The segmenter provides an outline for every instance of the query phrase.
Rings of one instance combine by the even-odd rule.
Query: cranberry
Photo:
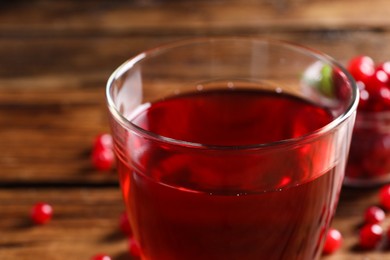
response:
[[[52,217],[53,211],[52,207],[48,203],[42,202],[37,202],[33,207],[31,213],[31,217],[32,221],[36,224],[44,224],[50,221]]]
[[[101,134],[99,135],[95,138],[93,147],[92,152],[92,163],[94,167],[98,170],[104,171],[108,170],[112,168],[114,164],[115,158],[113,150],[113,140],[111,135],[106,133],[105,134]]]
[[[364,110],[373,111],[381,111],[390,109],[390,88],[389,90],[390,80],[389,76],[384,70],[376,69],[374,74],[368,78],[367,82],[365,82],[365,90],[367,91],[368,95],[364,95],[364,96],[360,98],[369,103],[364,105]],[[367,94],[364,91],[363,94]],[[362,95],[362,90],[361,93]]]
[[[364,216],[366,225],[367,224],[377,224],[381,222],[385,219],[385,212],[380,208],[376,206],[372,206],[368,208],[367,208]]]
[[[382,227],[377,224],[368,224],[363,227],[360,231],[360,237],[359,244],[361,248],[366,249],[373,249],[377,247],[382,238],[383,232],[383,231]]]
[[[113,150],[108,148],[97,147],[93,149],[92,154],[92,163],[94,167],[98,170],[104,171],[109,170],[113,167],[115,160],[115,158]]]
[[[381,70],[385,72],[388,76],[390,79],[390,61],[386,61],[386,62],[381,63],[377,66],[377,70]]]
[[[124,212],[120,215],[119,224],[120,229],[124,235],[131,236],[132,234],[132,230],[126,212]]]
[[[130,237],[129,240],[129,251],[132,256],[138,257],[140,256],[141,252],[140,248],[138,244],[133,237]]]
[[[95,137],[94,144],[94,149],[97,149],[98,147],[103,148],[113,149],[113,140],[111,135],[106,133],[102,133],[104,134],[99,134],[99,135]]]
[[[111,257],[105,254],[98,254],[94,256],[90,259],[93,260],[111,260]]]
[[[327,234],[325,242],[323,249],[323,254],[331,254],[338,250],[341,247],[342,243],[342,236],[340,232],[336,229],[332,228],[331,227]]]
[[[355,79],[357,81],[361,81],[365,83],[367,82],[368,78],[370,78],[374,73],[375,67],[373,59],[367,56],[357,56],[350,60],[349,64],[348,65],[348,70]]]
[[[381,69],[379,68],[377,68],[372,76],[369,77],[366,83],[369,91],[370,91],[370,88],[374,88],[377,86],[383,85],[387,86],[387,85],[389,82],[389,77],[387,73]]]
[[[387,210],[390,210],[390,184],[389,184],[382,187],[379,192],[379,197],[380,203],[383,208]]]

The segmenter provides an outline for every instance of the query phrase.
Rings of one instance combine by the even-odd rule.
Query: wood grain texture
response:
[[[13,33],[22,32],[27,34],[54,32],[54,34],[72,33],[97,33],[120,34],[124,33],[149,34],[186,34],[190,31],[200,34],[209,33],[221,34],[227,32],[233,32],[271,30],[307,30],[330,29],[362,29],[371,28],[387,30],[390,24],[390,19],[388,15],[389,5],[388,0],[376,0],[370,4],[363,0],[340,0],[336,1],[316,0],[312,1],[306,0],[296,1],[277,0],[273,1],[265,0],[249,0],[245,1],[235,0],[224,1],[162,0],[114,1],[88,1],[78,2],[61,0],[63,1],[28,1],[2,4],[0,29],[4,32]]]
[[[103,252],[109,254],[115,259],[130,259],[127,246],[127,239],[121,232],[119,228],[119,217],[123,210],[121,196],[118,188],[56,188],[40,189],[34,188],[0,190],[0,210],[1,214],[0,229],[2,234],[0,238],[0,259],[90,259],[93,255]],[[44,226],[37,226],[32,224],[29,217],[32,205],[38,201],[46,201],[52,205],[54,212],[52,221]]]
[[[118,224],[119,216],[123,209],[120,191],[117,187],[79,187],[68,188],[43,187],[39,188],[12,188],[0,190],[0,211],[2,215],[0,223],[0,229],[2,233],[0,237],[0,259],[7,259],[84,259],[88,259],[98,252],[105,252],[113,256],[113,259],[130,259],[127,250],[126,238],[120,233]],[[362,223],[363,212],[366,207],[378,201],[376,189],[367,189],[363,195],[362,190],[350,189],[344,189],[341,195],[338,211],[332,225],[340,230],[345,238],[342,248],[334,255],[323,257],[324,260],[386,259],[390,259],[390,253],[385,249],[373,251],[362,251],[357,247],[358,240],[357,232]],[[54,216],[51,222],[43,226],[35,226],[30,223],[29,213],[33,204],[38,201],[46,201],[54,207]],[[390,218],[381,225],[387,229],[390,224]]]
[[[390,59],[390,0],[245,0],[129,0],[97,1],[37,0],[33,1],[0,1],[0,215],[0,259],[88,259],[98,252],[108,252],[115,259],[128,259],[126,239],[118,232],[118,217],[123,208],[115,171],[104,173],[98,172],[91,168],[90,157],[91,143],[96,134],[108,131],[107,115],[104,97],[105,84],[111,72],[120,64],[130,57],[144,50],[176,40],[200,36],[237,36],[264,37],[292,41],[328,53],[344,64],[355,54],[368,54],[378,61]],[[344,188],[333,225],[341,230],[344,236],[343,248],[334,255],[323,257],[323,260],[390,259],[389,249],[362,252],[357,246],[357,234],[365,207],[378,203],[377,189],[356,189]],[[42,227],[32,226],[27,217],[33,203],[44,200],[52,203],[55,209],[55,216],[52,222]],[[387,219],[382,227],[389,228],[390,223]]]

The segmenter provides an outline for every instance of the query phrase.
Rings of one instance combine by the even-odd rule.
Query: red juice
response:
[[[327,135],[291,148],[288,143],[273,147],[249,147],[242,149],[244,145],[267,143],[304,136],[326,125],[334,119],[329,111],[291,95],[267,91],[243,89],[225,89],[221,90],[203,91],[175,96],[141,107],[130,120],[139,127],[165,137],[190,142],[178,145],[173,142],[164,142],[130,131],[126,136],[126,147],[117,144],[118,166],[123,194],[135,237],[140,245],[143,259],[151,260],[264,259],[314,259],[319,256],[326,230],[333,215],[341,185],[343,167],[339,167],[332,156],[332,137]],[[204,144],[208,146],[196,145],[192,143]]]

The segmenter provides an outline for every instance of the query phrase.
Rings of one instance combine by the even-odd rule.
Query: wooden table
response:
[[[105,83],[112,70],[129,57],[145,49],[174,40],[197,36],[245,35],[275,38],[297,42],[326,52],[344,63],[355,54],[367,54],[378,60],[390,59],[390,0],[367,1],[363,0],[226,0],[169,0],[87,1],[0,1],[0,259],[88,259],[98,252],[106,252],[116,259],[128,259],[126,238],[118,230],[118,218],[123,208],[115,172],[101,173],[91,167],[89,155],[93,138],[99,133],[108,131],[104,97]],[[322,258],[328,260],[377,259],[390,259],[390,252],[385,250],[362,251],[357,248],[357,231],[362,219],[363,210],[368,206],[378,203],[377,189],[350,189],[343,189],[336,217],[332,225],[341,230],[345,239],[342,249],[335,254]],[[54,218],[48,225],[36,226],[30,224],[29,213],[32,205],[38,201],[47,201],[53,205],[55,212]]]

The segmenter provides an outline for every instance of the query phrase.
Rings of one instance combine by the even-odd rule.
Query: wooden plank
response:
[[[28,84],[35,86],[34,82],[29,82],[30,78],[24,78],[27,76],[37,76],[43,84],[39,88],[44,88],[48,86],[61,84],[66,87],[79,83],[81,87],[87,88],[99,84],[105,85],[105,81],[113,70],[126,60],[144,50],[175,39],[175,37],[168,37],[164,39],[155,39],[148,37],[129,37],[121,39],[107,37],[87,38],[58,37],[52,39],[38,38],[30,39],[26,38],[20,39],[0,39],[0,58],[4,66],[0,67],[1,88],[10,84],[6,79],[19,79],[12,87],[18,87],[19,84]],[[96,82],[96,79],[104,79],[103,81]],[[78,81],[81,76],[84,81],[82,82]],[[59,74],[64,78],[58,78]]]
[[[0,111],[0,124],[8,126],[0,129],[0,144],[2,148],[0,152],[1,177],[0,184],[22,181],[33,183],[56,183],[63,182],[90,183],[102,183],[113,184],[117,183],[117,177],[115,171],[99,172],[93,169],[90,158],[93,140],[96,135],[108,131],[108,124],[105,109],[101,109],[85,107],[74,107],[63,113],[54,111],[44,114],[41,109],[28,109],[28,105],[21,113],[12,113],[7,115],[7,111]],[[19,116],[18,121],[12,121],[12,117]]]
[[[0,259],[90,259],[93,255],[102,252],[109,254],[115,259],[130,259],[127,250],[127,240],[119,229],[119,217],[123,209],[120,192],[118,188],[102,189],[89,189],[85,188],[75,189],[53,189],[26,189],[0,190],[0,211],[2,215],[0,225],[2,232],[0,239]],[[31,208],[37,201],[46,201],[53,206],[54,214],[52,221],[46,225],[42,226],[32,225],[29,216]]]
[[[128,36],[119,39],[115,37],[75,38],[65,36],[46,39],[44,38],[0,39],[0,59],[4,65],[0,67],[0,89],[9,87],[16,88],[24,87],[45,89],[58,86],[69,88],[79,87],[84,89],[98,87],[104,87],[107,79],[113,70],[126,60],[142,51],[176,40],[187,38],[178,36],[174,37],[164,36],[157,38],[145,36]],[[358,54],[368,54],[380,60],[390,57],[390,48],[387,43],[390,39],[389,33],[382,33],[366,31],[353,32],[343,31],[339,32],[317,31],[315,32],[293,32],[279,33],[281,32],[247,34],[246,36],[261,37],[280,39],[295,42],[327,53],[344,62],[351,57]]]
[[[195,1],[191,0],[179,1],[155,1],[151,0],[135,1],[89,1],[75,2],[62,0],[63,1],[28,1],[2,2],[0,6],[0,30],[3,36],[12,35],[43,33],[64,34],[93,34],[97,33],[118,34],[187,34],[188,32],[213,33],[251,31],[278,30],[310,30],[322,28],[331,28],[336,29],[345,28],[352,29],[365,28],[385,30],[389,30],[390,20],[388,13],[390,9],[390,3],[386,0],[379,0],[368,2],[364,0],[332,0],[302,1],[297,0],[281,1],[255,0],[241,1],[237,0],[223,1]]]
[[[7,259],[81,259],[89,259],[91,255],[102,251],[110,254],[116,259],[127,259],[127,248],[126,239],[120,233],[118,229],[118,219],[123,207],[119,188],[54,188],[34,188],[6,189],[0,190],[0,211],[2,215],[0,223],[0,229],[3,233],[0,237],[0,259]],[[362,222],[363,211],[366,207],[377,203],[377,189],[366,190],[364,194],[358,189],[345,189],[342,193],[337,213],[332,225],[341,230],[344,237],[343,247],[334,255],[323,257],[324,260],[384,259],[390,256],[390,252],[385,250],[362,251],[357,248],[357,231]],[[44,226],[32,226],[29,220],[29,213],[32,206],[36,201],[46,201],[53,206],[55,213],[52,221]],[[383,226],[387,227],[390,223],[387,219]]]

